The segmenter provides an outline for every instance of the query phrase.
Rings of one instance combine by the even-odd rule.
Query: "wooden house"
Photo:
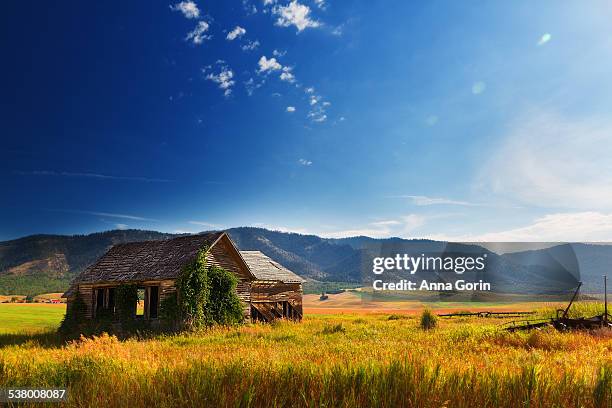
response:
[[[288,318],[298,320],[302,319],[302,287],[303,279],[258,251],[246,251],[240,252],[227,234],[222,231],[204,234],[184,236],[168,240],[137,242],[115,245],[95,263],[85,270],[73,280],[69,289],[63,295],[67,300],[68,308],[72,307],[78,292],[85,305],[84,318],[91,319],[116,312],[115,293],[117,287],[124,284],[136,285],[145,307],[138,308],[134,304],[134,318],[154,322],[159,320],[159,308],[163,299],[176,293],[176,281],[185,266],[194,260],[201,249],[207,248],[206,257],[208,263],[219,266],[233,273],[238,278],[237,293],[243,304],[245,319],[255,321],[271,321],[278,318]]]

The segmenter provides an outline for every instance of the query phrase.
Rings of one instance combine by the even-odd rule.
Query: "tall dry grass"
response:
[[[389,320],[389,316],[330,315],[307,317],[302,324],[281,322],[270,325],[253,324],[237,328],[217,328],[206,332],[121,341],[109,336],[81,340],[65,346],[54,344],[46,336],[0,338],[0,386],[69,386],[70,399],[66,406],[83,407],[90,406],[145,407],[154,406],[327,407],[396,406],[419,407],[610,407],[612,403],[612,338],[592,333],[561,333],[547,330],[528,333],[509,333],[498,331],[499,319],[462,318],[455,320],[440,320],[437,329],[421,331],[418,317]]]

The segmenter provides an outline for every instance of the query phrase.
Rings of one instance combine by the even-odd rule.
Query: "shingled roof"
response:
[[[273,281],[279,281],[285,283],[303,283],[305,280],[276,262],[259,251],[239,251],[251,271],[258,280]]]
[[[166,240],[136,242],[115,245],[95,263],[85,270],[73,280],[68,290],[62,296],[69,297],[73,295],[77,285],[87,283],[136,282],[152,280],[175,279],[179,277],[184,266],[194,260],[199,250],[205,247],[211,247],[226,233],[219,232],[185,236]],[[241,251],[241,255],[254,277],[259,280],[276,281],[287,283],[302,283],[303,279],[258,251]]]
[[[115,245],[95,263],[85,270],[71,284],[98,282],[119,282],[170,279],[174,279],[179,276],[183,267],[190,262],[194,260],[199,250],[207,246],[211,246],[225,233],[219,232],[185,236],[166,240],[135,242]]]

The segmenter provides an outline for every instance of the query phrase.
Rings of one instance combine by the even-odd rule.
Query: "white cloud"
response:
[[[219,72],[215,74],[211,72],[206,75],[206,79],[218,84],[219,88],[224,91],[224,96],[229,97],[232,92],[232,88],[235,83],[233,79],[234,76],[233,71],[226,66],[222,65]],[[203,73],[207,72],[207,68],[203,69]],[[220,64],[219,60],[217,63]]]
[[[344,29],[344,24],[342,24],[336,27],[332,30],[331,34],[337,36],[342,36]]]
[[[318,111],[311,111],[313,112],[309,112],[308,117],[314,122],[315,122],[319,123],[324,122],[327,120],[327,116],[325,113]]]
[[[441,235],[431,236],[432,239],[460,242],[597,242],[612,241],[612,214],[597,212],[576,212],[574,213],[561,213],[549,214],[536,219],[528,225],[507,230],[476,235],[451,236]]]
[[[287,106],[286,111],[287,112],[292,113],[296,111],[296,108],[293,106]]]
[[[418,195],[404,195],[398,197],[403,198],[407,198],[411,200],[412,204],[419,206],[444,205],[472,206],[480,206],[480,204],[472,203],[464,201],[454,200],[446,198],[435,197],[431,197]]]
[[[411,232],[419,228],[425,224],[427,220],[426,216],[415,214],[409,214],[409,215],[401,217],[402,224],[405,232]]]
[[[322,101],[322,97],[313,93],[315,89],[311,88],[307,88],[305,91],[309,96],[309,102],[311,109],[307,116],[314,122],[318,123],[325,122],[328,117],[326,113],[326,109],[332,104],[330,102],[324,101],[320,103]]]
[[[120,230],[124,230],[128,229],[129,226],[127,224],[119,223],[114,225],[116,226],[116,228]]]
[[[286,27],[293,25],[297,28],[298,33],[309,27],[312,28],[319,27],[321,24],[317,21],[310,18],[310,9],[308,6],[298,3],[297,0],[294,0],[286,6],[274,6],[273,13],[278,16],[275,25]]]
[[[280,78],[283,82],[284,81],[292,83],[296,81],[294,74],[291,72],[293,68],[285,66],[282,69],[283,72],[281,73]]]
[[[305,93],[310,94],[314,93],[314,91],[315,91],[313,87],[308,87],[304,89]]]
[[[574,119],[570,120],[559,115],[543,112],[532,112],[516,121],[507,134],[488,156],[479,172],[475,184],[476,190],[499,195],[517,202],[547,208],[564,208],[572,210],[580,209],[590,211],[612,209],[612,124],[611,119],[594,117],[578,120]]]
[[[310,166],[314,163],[311,161],[306,159],[300,158],[298,161],[299,164],[303,166]]]
[[[314,3],[321,9],[325,10],[327,5],[325,0],[314,0]]]
[[[188,33],[186,37],[186,41],[191,41],[197,45],[201,44],[203,41],[211,38],[211,36],[205,34],[209,29],[209,24],[204,21],[199,21],[196,27],[192,31]]]
[[[401,222],[397,220],[382,220],[384,221],[379,221],[370,223],[370,225],[379,227],[386,226],[390,226],[397,225],[401,224]]]
[[[486,89],[486,85],[484,82],[480,81],[476,82],[475,82],[472,87],[472,93],[476,95],[483,93]]]
[[[227,40],[232,41],[246,34],[246,29],[243,28],[239,26],[236,26],[233,30],[228,33],[226,37]]]
[[[539,46],[540,46],[544,45],[550,41],[552,37],[550,33],[544,33],[540,38],[537,44]]]
[[[256,49],[259,47],[260,43],[257,39],[253,41],[250,40],[241,46],[242,51],[251,51]]]
[[[272,5],[276,3],[276,0],[263,0],[263,5],[265,6]]]
[[[274,58],[267,59],[266,56],[262,56],[258,62],[259,67],[259,71],[257,71],[261,73],[263,72],[274,71],[282,69],[282,65],[273,57]]]
[[[258,62],[259,69],[258,70],[259,73],[267,73],[275,71],[282,70],[280,75],[280,79],[287,82],[292,83],[296,82],[295,76],[292,72],[292,67],[283,66],[273,57],[269,59],[265,56],[262,56]]]
[[[191,19],[198,18],[200,14],[200,9],[199,11],[197,4],[192,1],[183,1],[169,7],[175,11],[180,11],[186,18]]]
[[[284,51],[280,51],[276,49],[274,49],[273,52],[273,56],[278,57],[283,57],[288,52]]]

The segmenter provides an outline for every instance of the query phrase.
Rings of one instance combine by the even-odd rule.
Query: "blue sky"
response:
[[[2,13],[2,86],[5,103],[1,111],[0,172],[0,240],[36,233],[84,233],[120,227],[187,232],[247,225],[336,237],[355,235],[417,237],[466,240],[593,241],[612,239],[612,34],[612,8],[605,2],[513,2],[393,1],[238,0],[232,1],[161,2],[157,1],[26,3],[10,2]]]

